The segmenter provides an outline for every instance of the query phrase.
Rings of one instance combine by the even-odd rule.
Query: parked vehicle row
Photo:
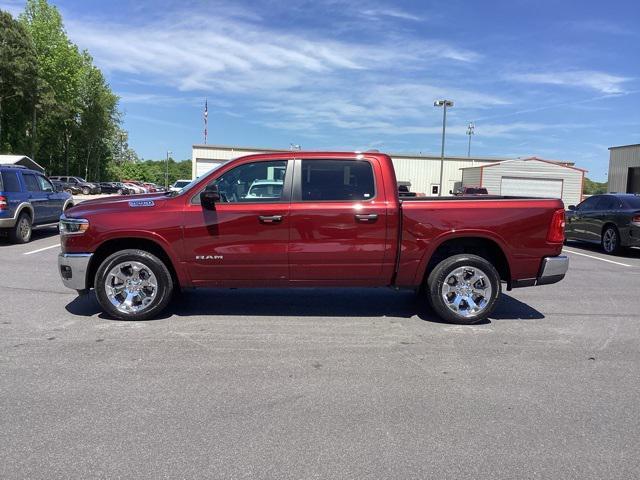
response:
[[[0,165],[0,233],[7,235],[12,243],[26,243],[30,241],[33,228],[48,225],[55,225],[64,211],[73,206],[73,197],[68,193],[59,189],[41,173],[21,166],[14,166]]]
[[[100,185],[96,183],[88,182],[81,177],[73,176],[52,176],[48,178],[53,182],[56,182],[65,191],[69,193],[79,192],[85,195],[96,194],[102,193]]]

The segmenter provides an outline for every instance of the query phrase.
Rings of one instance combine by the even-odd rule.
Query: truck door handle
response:
[[[283,220],[281,215],[273,215],[271,216],[259,216],[259,219],[261,223],[279,223]]]
[[[358,222],[362,222],[365,223],[370,222],[374,222],[377,220],[378,216],[377,214],[355,214],[355,217]]]

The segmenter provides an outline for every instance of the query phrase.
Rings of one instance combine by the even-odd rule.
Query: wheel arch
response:
[[[435,247],[425,264],[421,272],[421,280],[424,285],[429,275],[438,264],[443,260],[454,255],[467,253],[477,255],[485,259],[494,265],[500,276],[501,280],[505,281],[509,285],[511,281],[511,269],[509,259],[505,252],[504,248],[495,239],[479,235],[469,235],[444,238]]]
[[[24,202],[20,204],[19,204],[17,208],[16,207],[15,219],[17,220],[21,214],[25,211],[28,213],[31,218],[32,223],[35,217],[33,207],[30,203]]]
[[[96,273],[103,261],[110,255],[119,251],[129,249],[137,249],[146,251],[158,257],[167,267],[170,273],[175,287],[180,288],[180,279],[172,258],[161,244],[151,239],[139,237],[126,237],[107,240],[99,246],[93,254],[90,261],[87,273],[87,278],[88,288],[94,287],[94,281]]]

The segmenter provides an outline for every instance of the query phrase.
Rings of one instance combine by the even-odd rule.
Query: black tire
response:
[[[106,258],[97,270],[94,281],[94,286],[98,301],[105,312],[116,319],[135,321],[151,319],[157,316],[164,310],[171,299],[173,290],[173,280],[169,271],[164,262],[154,255],[144,250],[132,249],[127,249],[115,253]],[[140,262],[155,275],[157,282],[157,292],[151,303],[144,310],[134,313],[129,313],[118,310],[108,297],[106,284],[108,272],[121,263],[129,262],[127,261]]]
[[[603,230],[601,237],[601,245],[604,252],[610,255],[615,255],[619,253],[621,249],[621,241],[619,232],[615,226],[609,225]]]
[[[65,192],[70,194],[73,195],[74,193],[74,192],[71,188],[68,188],[64,189]]]
[[[82,190],[82,194],[86,195],[90,195],[91,193],[91,189],[88,187],[83,187]]]
[[[13,243],[22,244],[26,244],[31,240],[32,230],[32,222],[31,217],[27,212],[22,212],[19,216],[14,227],[9,230],[9,240]]]
[[[486,320],[495,307],[496,302],[501,292],[501,286],[500,277],[494,266],[487,259],[471,254],[459,254],[445,259],[438,263],[428,276],[426,292],[432,307],[440,318],[451,323],[472,325]],[[457,313],[446,302],[444,296],[445,282],[453,288],[457,284],[449,282],[452,278],[455,282],[454,272],[464,267],[469,267],[469,272],[473,271],[482,274],[482,279],[475,282],[473,286],[487,287],[487,281],[491,289],[491,293],[485,296],[472,297],[473,301],[486,304],[476,313]],[[464,306],[471,308],[464,299],[460,305]],[[452,298],[456,298],[456,293],[451,293]],[[453,305],[453,301],[448,303]]]

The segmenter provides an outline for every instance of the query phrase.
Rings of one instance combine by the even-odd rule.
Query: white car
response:
[[[283,187],[283,180],[270,180],[266,179],[264,180],[255,180],[250,187],[245,198],[258,198],[275,199],[280,198]]]
[[[178,179],[174,184],[169,187],[169,190],[173,192],[178,192],[184,187],[193,181],[189,180],[183,179]]]
[[[133,190],[134,194],[138,194],[147,193],[145,189],[135,184],[125,182],[124,185]]]

